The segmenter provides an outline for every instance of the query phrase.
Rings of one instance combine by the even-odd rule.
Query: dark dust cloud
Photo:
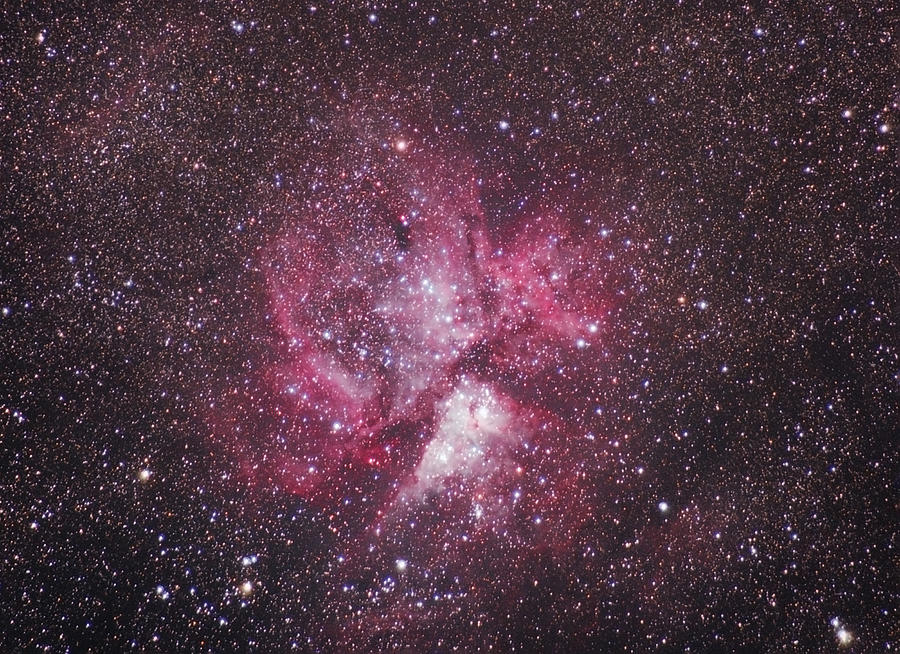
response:
[[[898,12],[891,3],[791,3],[744,6],[529,0],[525,2],[372,3],[202,2],[10,3],[0,10],[0,178],[3,184],[0,314],[0,645],[4,651],[597,652],[882,652],[900,646],[897,562],[900,278]]]

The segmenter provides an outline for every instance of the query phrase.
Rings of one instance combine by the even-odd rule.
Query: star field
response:
[[[888,3],[694,7],[637,3],[141,3],[11,5],[0,10],[0,173],[3,184],[0,290],[0,647],[3,651],[598,652],[890,652],[898,648],[898,424],[900,413],[897,10]]]

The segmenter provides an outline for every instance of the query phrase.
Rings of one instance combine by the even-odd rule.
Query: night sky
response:
[[[0,11],[0,643],[1,651],[600,652],[890,652],[900,647],[898,551],[900,386],[899,11],[891,2],[771,3],[764,7],[631,2],[414,2],[357,4],[321,2],[6,3]]]

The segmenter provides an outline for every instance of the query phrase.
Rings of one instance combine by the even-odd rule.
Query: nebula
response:
[[[281,417],[266,435],[259,428],[242,431],[247,437],[279,444],[248,463],[256,480],[286,488],[319,507],[341,511],[344,537],[360,547],[385,524],[415,521],[423,512],[437,511],[435,520],[446,527],[468,518],[539,549],[555,538],[562,543],[584,516],[571,508],[585,498],[584,475],[575,475],[571,443],[590,437],[594,408],[586,391],[605,379],[600,358],[592,352],[601,341],[607,302],[591,273],[602,268],[598,253],[585,246],[584,227],[569,217],[550,213],[501,222],[482,209],[477,166],[446,145],[408,142],[399,150],[388,136],[366,133],[355,140],[354,165],[348,170],[346,154],[322,168],[325,181],[315,195],[285,212],[282,229],[260,256],[280,344],[276,364],[266,374],[267,404]],[[414,543],[430,539],[425,526],[407,535]],[[552,537],[539,532],[541,523],[556,519]]]

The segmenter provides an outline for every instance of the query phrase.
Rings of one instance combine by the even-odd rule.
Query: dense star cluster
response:
[[[0,647],[3,651],[598,652],[890,652],[900,647],[898,552],[900,381],[900,281],[898,12],[890,3],[770,3],[764,7],[630,2],[272,3],[238,2],[13,3],[0,9],[0,261]]]

